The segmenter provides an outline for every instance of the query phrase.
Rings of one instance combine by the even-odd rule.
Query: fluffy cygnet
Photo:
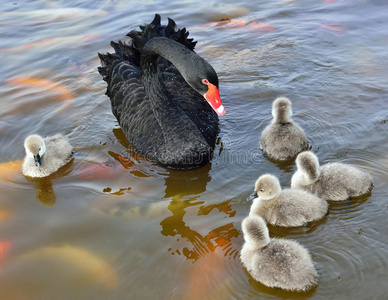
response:
[[[300,189],[286,189],[282,190],[278,178],[270,174],[266,174],[259,177],[255,184],[255,188],[254,192],[248,200],[254,199],[250,211],[250,215],[259,215],[264,218],[265,221],[273,225],[288,227],[292,227],[301,226],[309,222],[321,219],[327,214],[328,208],[327,202],[317,196]]]
[[[280,97],[273,102],[272,111],[273,118],[272,123],[265,128],[262,133],[259,148],[268,154],[267,155],[276,160],[285,160],[293,158],[300,152],[308,148],[308,144],[307,139],[302,129],[295,123],[291,120],[292,110],[292,103],[288,98]]]
[[[308,251],[296,241],[276,238],[270,239],[268,229],[264,221],[260,216],[250,215],[243,220],[242,227],[245,242],[240,253],[240,260],[251,275],[256,280],[267,286],[291,290],[306,290],[317,284],[317,273],[310,255]]]
[[[354,166],[342,163],[329,163],[320,167],[318,159],[316,155],[310,151],[306,151],[299,154],[296,160],[297,170],[291,180],[291,188],[301,188],[317,195],[326,200],[333,200],[335,201],[346,200],[351,197],[356,197],[368,193],[373,188],[371,176],[367,173],[358,169]]]
[[[66,164],[71,160],[73,147],[70,144],[68,138],[60,134],[43,139],[41,136],[34,134],[27,137],[24,143],[26,154],[22,167],[23,175],[31,177],[46,177],[53,173]]]

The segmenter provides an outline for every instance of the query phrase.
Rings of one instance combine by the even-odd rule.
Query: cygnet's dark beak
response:
[[[39,167],[41,164],[41,159],[39,154],[38,154],[34,156],[35,164],[35,165]]]
[[[251,201],[258,197],[257,192],[258,191],[255,191],[245,200],[250,201]]]

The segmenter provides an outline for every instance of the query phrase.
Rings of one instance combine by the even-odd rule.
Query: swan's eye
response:
[[[39,148],[39,152],[41,149],[42,148]]]
[[[210,82],[206,79],[202,79],[202,83],[206,85],[210,84],[208,83]]]

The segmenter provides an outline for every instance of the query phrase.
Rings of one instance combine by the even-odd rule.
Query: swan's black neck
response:
[[[178,69],[181,74],[190,85],[190,81],[198,79],[199,78],[192,78],[201,70],[205,71],[211,69],[215,73],[212,67],[203,59],[197,54],[183,45],[168,38],[162,37],[156,37],[149,40],[144,46],[142,50],[142,66],[143,71],[145,71],[144,67],[148,68],[144,64],[144,62],[149,60],[156,61],[157,56],[161,56],[169,61]]]

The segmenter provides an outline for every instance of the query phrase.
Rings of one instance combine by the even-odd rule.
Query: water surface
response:
[[[219,2],[199,1],[68,1],[40,0],[2,3],[0,15],[0,61],[2,68],[0,76],[0,164],[24,159],[23,141],[28,134],[37,133],[46,136],[61,132],[69,136],[77,153],[71,164],[44,180],[27,180],[17,167],[7,167],[0,176],[0,299],[356,299],[384,299],[388,291],[387,254],[388,109],[387,101],[388,35],[387,4],[383,1],[342,0],[262,1]],[[219,139],[213,160],[202,168],[188,171],[169,170],[151,163],[133,151],[111,112],[109,99],[104,95],[106,86],[96,69],[99,64],[97,52],[111,51],[109,41],[123,38],[128,31],[153,19],[154,13],[160,13],[164,24],[169,16],[181,27],[186,27],[197,41],[197,52],[211,63],[219,75],[221,97],[227,113],[220,121]],[[328,217],[304,227],[290,228],[270,227],[270,236],[297,240],[310,251],[319,274],[319,286],[305,293],[292,293],[265,287],[251,278],[239,261],[239,252],[242,246],[241,221],[248,214],[250,205],[245,199],[252,191],[254,182],[260,174],[271,173],[279,177],[283,187],[288,187],[295,168],[294,162],[278,163],[268,160],[258,149],[260,134],[271,119],[271,103],[278,96],[288,96],[293,103],[293,118],[305,131],[312,149],[323,163],[338,161],[355,164],[374,176],[374,189],[370,195],[339,203],[331,203]],[[52,81],[62,86],[35,87],[14,81],[22,75]],[[231,26],[212,23],[230,16],[245,26]],[[70,14],[63,8],[76,8]]]

